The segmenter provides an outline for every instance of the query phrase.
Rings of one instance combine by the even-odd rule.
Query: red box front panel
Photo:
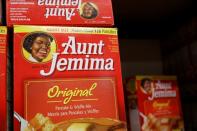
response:
[[[139,112],[141,121],[141,130],[144,131],[149,129],[150,130],[164,130],[164,129],[168,131],[177,130],[183,130],[184,128],[183,120],[182,116],[180,100],[179,91],[176,79],[176,77],[172,76],[137,76],[136,79],[136,83],[138,103]]]
[[[14,110],[29,121],[38,113],[50,118],[53,122],[57,123],[66,120],[78,118],[107,118],[125,121],[125,117],[124,100],[122,84],[121,69],[117,34],[117,30],[113,28],[94,28],[72,27],[55,27],[33,26],[15,26],[14,29],[14,104]],[[19,130],[19,123],[15,120],[15,129]]]

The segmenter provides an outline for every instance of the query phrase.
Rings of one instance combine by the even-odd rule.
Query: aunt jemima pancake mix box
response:
[[[14,94],[15,126],[15,130],[19,130],[20,124],[17,119],[21,117],[25,119],[28,123],[25,127],[21,127],[21,130],[31,131],[32,130],[55,131],[59,130],[72,131],[118,131],[116,130],[126,131],[124,101],[122,83],[117,32],[116,28],[94,28],[72,27],[23,26],[14,26]]]
[[[141,121],[141,131],[150,131],[148,130],[157,131],[182,131],[184,130],[184,126],[182,116],[180,100],[179,91],[177,83],[176,77],[172,76],[137,76],[136,79],[137,94],[138,98],[138,103],[139,113]]]
[[[113,24],[113,16],[112,5],[111,0],[104,0],[106,1],[100,0],[7,0],[7,23],[9,26],[18,24],[19,25],[25,24],[32,25],[76,25],[97,26],[112,26]]]
[[[0,102],[0,130],[2,131],[6,131],[6,78],[7,80],[6,75],[7,77],[6,72],[6,68],[7,62],[6,57],[7,51],[6,47],[7,49],[7,28],[2,26],[0,26],[0,95],[1,93]]]

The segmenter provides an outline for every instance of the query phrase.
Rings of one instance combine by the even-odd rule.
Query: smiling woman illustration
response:
[[[153,90],[153,84],[152,80],[148,78],[145,78],[141,80],[141,88],[143,92],[144,93],[150,95],[152,94]]]
[[[81,16],[86,19],[91,19],[95,18],[98,14],[98,9],[96,5],[90,2],[86,2],[82,4],[81,9]]]
[[[49,35],[49,34],[41,32],[35,32],[37,33],[32,33],[25,37],[23,44],[23,48],[29,53],[30,53],[30,55],[28,59],[29,61],[34,62],[41,62],[48,56],[51,49],[51,43],[53,40],[52,36]]]

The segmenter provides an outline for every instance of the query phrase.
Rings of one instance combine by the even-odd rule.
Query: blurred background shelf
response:
[[[196,114],[197,106],[197,13],[197,8],[194,7],[197,5],[194,1],[190,0],[151,0],[147,1],[141,0],[113,0],[113,4],[115,20],[115,24],[119,30],[120,48],[122,65],[123,79],[130,76],[141,75],[177,75],[179,84],[181,96],[182,106],[184,116],[186,131],[193,131],[197,130],[197,112]]]

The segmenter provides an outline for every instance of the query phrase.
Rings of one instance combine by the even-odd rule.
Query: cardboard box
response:
[[[7,130],[6,126],[7,124],[7,120],[6,113],[7,115],[6,105],[7,107],[6,100],[6,93],[7,85],[6,87],[7,74],[6,70],[7,64],[7,59],[6,61],[7,57],[7,28],[2,26],[0,26],[0,95],[1,93],[0,102],[1,103],[0,110],[0,129],[1,131],[5,131]]]
[[[14,26],[14,61],[14,110],[25,119],[34,127],[32,128],[40,129],[45,126],[49,121],[56,125],[64,121],[70,122],[76,119],[83,121],[96,121],[104,118],[103,124],[107,121],[107,123],[118,123],[123,125],[119,127],[126,129],[125,124],[125,115],[124,100],[122,84],[121,70],[117,32],[116,28],[102,28],[68,27],[31,26],[18,26]],[[35,125],[38,118],[43,119],[44,123]],[[15,129],[19,131],[19,123],[15,118]],[[108,122],[112,120],[114,122]]]
[[[136,93],[137,94],[135,85],[135,81],[136,81],[135,77],[129,77],[127,78],[126,78],[124,82],[124,86],[126,90],[126,97],[127,95],[126,104],[126,108],[128,115],[127,114],[127,119],[129,124],[128,125],[129,130],[132,131],[140,131],[140,125],[139,112],[137,106],[137,97]]]
[[[114,22],[113,17],[112,5],[111,0],[107,0],[103,1],[95,0],[87,1],[89,0],[36,0],[38,1],[32,0],[7,0],[7,24],[8,26],[15,25],[70,25],[91,26],[113,26]]]
[[[153,130],[163,130],[167,131],[176,130],[184,130],[184,127],[182,115],[179,91],[176,78],[175,76],[137,76],[136,78],[136,82],[138,105],[139,113],[141,121],[141,129],[142,131]]]

